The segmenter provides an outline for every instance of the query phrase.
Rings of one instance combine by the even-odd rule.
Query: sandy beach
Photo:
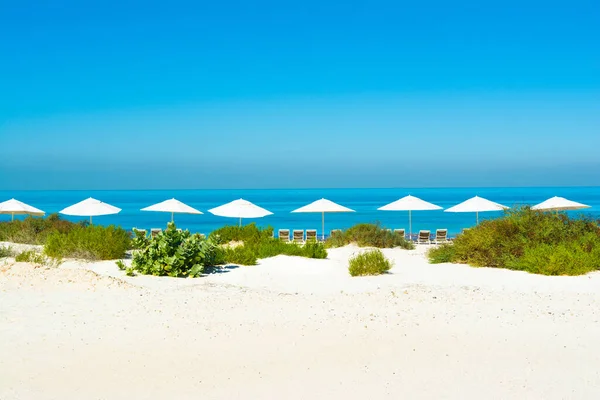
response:
[[[230,268],[195,280],[140,276],[127,278],[112,262],[85,263],[71,260],[57,267],[35,267],[29,264],[0,260],[0,399],[316,399],[409,398],[454,399],[595,399],[600,391],[600,347],[595,343],[600,335],[600,272],[578,277],[546,277],[517,272],[448,264],[429,265],[424,256],[425,246],[411,251],[388,249],[383,251],[395,264],[389,275],[351,279],[346,270],[348,257],[360,250],[352,246],[331,250],[327,261],[281,256],[261,261],[258,266]]]

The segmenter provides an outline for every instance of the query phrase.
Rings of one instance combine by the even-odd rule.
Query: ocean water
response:
[[[0,201],[15,198],[43,210],[48,214],[57,212],[66,207],[89,197],[93,197],[123,209],[118,215],[94,217],[94,224],[114,224],[127,228],[164,228],[171,217],[169,213],[141,212],[142,208],[173,197],[202,211],[203,215],[175,214],[175,221],[178,227],[201,233],[208,233],[224,225],[239,223],[236,219],[213,216],[206,210],[236,199],[243,198],[271,211],[273,215],[259,219],[242,221],[246,223],[255,222],[260,226],[271,226],[277,229],[317,229],[321,233],[321,215],[290,213],[295,209],[323,197],[353,209],[356,213],[331,213],[325,215],[325,232],[335,229],[344,229],[361,222],[378,222],[389,228],[404,228],[408,231],[408,212],[377,211],[377,208],[410,194],[438,205],[445,209],[476,195],[509,206],[538,203],[552,196],[560,196],[589,205],[589,209],[569,212],[574,215],[582,213],[600,219],[600,187],[555,187],[537,188],[469,188],[377,189],[281,189],[259,190],[162,190],[140,191],[0,191]],[[441,211],[413,211],[413,232],[423,229],[432,230],[446,228],[450,235],[458,234],[463,228],[475,225],[475,213],[448,213]],[[502,212],[480,213],[480,220],[498,217]],[[62,216],[74,222],[87,218]],[[0,215],[0,221],[10,220],[10,216]]]

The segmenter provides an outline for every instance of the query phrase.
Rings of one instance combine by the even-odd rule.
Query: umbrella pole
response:
[[[14,212],[12,212],[11,214],[12,218],[11,216],[11,221],[14,221]]]
[[[411,210],[409,210],[409,240],[412,241],[412,219]]]
[[[478,212],[476,212],[476,225],[478,225]]]
[[[322,238],[323,242],[325,240],[324,237],[324,212],[322,212]]]
[[[239,221],[239,227],[243,226],[242,225],[242,219],[240,216]]]
[[[174,212],[170,213],[172,214],[172,217],[171,222],[174,222]]]
[[[90,216],[90,225],[92,225],[92,216]]]

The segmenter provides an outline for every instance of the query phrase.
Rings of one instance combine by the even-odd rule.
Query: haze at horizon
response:
[[[507,2],[500,8],[484,7],[471,0],[449,5],[439,1],[420,5],[377,2],[359,4],[307,2],[293,6],[267,2],[228,5],[173,2],[163,9],[112,1],[92,6],[68,0],[60,6],[23,2],[4,6],[0,18],[0,52],[11,55],[0,67],[0,132],[0,189],[160,189],[219,188],[370,187],[529,186],[600,185],[600,57],[599,5],[591,1],[550,4],[536,1]]]

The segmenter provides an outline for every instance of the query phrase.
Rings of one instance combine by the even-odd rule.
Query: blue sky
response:
[[[380,187],[600,185],[600,4],[596,1],[506,1],[494,4],[477,1],[370,2],[308,1],[286,4],[274,1],[236,2],[171,2],[154,5],[148,2],[0,1],[0,130],[0,189],[94,189],[324,187]]]

